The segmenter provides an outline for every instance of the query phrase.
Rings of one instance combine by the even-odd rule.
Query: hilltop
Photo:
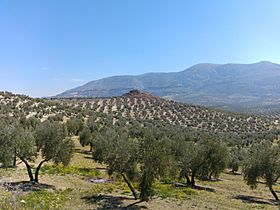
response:
[[[279,90],[280,72],[280,65],[270,62],[264,61],[259,63],[249,64],[198,64],[180,72],[162,73],[150,73],[134,76],[115,76],[89,82],[82,86],[60,93],[57,97],[61,98],[100,97],[106,97],[119,96],[133,89],[137,89],[152,93],[154,95],[176,101],[228,110],[261,113],[280,109],[280,94]]]

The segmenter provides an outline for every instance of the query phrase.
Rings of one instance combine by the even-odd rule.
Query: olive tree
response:
[[[83,129],[79,134],[80,144],[84,147],[89,145],[90,147],[89,153],[90,152],[92,152],[93,148],[93,142],[95,137],[96,139],[97,134],[100,130],[99,128],[99,124],[95,122],[95,118],[92,116],[90,116],[87,122],[86,127],[85,125]]]
[[[149,128],[144,130],[144,138],[140,139],[139,150],[139,159],[138,163],[140,164],[141,168],[141,175],[139,188],[140,192],[140,200],[147,201],[153,194],[153,183],[155,179],[163,177],[167,172],[172,161],[170,141],[166,136],[160,134],[159,130],[155,128]]]
[[[279,145],[274,145],[269,142],[261,142],[263,143],[253,145],[249,152],[247,157],[243,165],[243,169],[244,179],[251,188],[256,188],[258,183],[258,179],[262,178],[276,200],[280,200],[279,199],[276,193],[273,189],[273,186],[277,181],[280,176],[280,150]]]
[[[124,130],[120,130],[108,128],[103,132],[95,139],[93,144],[94,148],[93,153],[93,159],[101,163],[107,164],[108,170],[108,174],[111,175],[115,172],[120,174],[130,189],[135,199],[137,199],[137,194],[134,188],[131,183],[131,182],[135,177],[137,173],[137,143],[135,139],[129,138],[127,134]]]
[[[131,132],[129,127],[115,127],[113,128],[108,128],[105,130],[94,140],[93,159],[99,162],[104,163],[107,165],[109,175],[115,172],[121,175],[131,191],[136,200],[138,197],[136,191],[131,182],[136,178],[140,178],[139,188],[141,200],[146,201],[153,195],[152,185],[155,179],[159,178],[165,174],[165,172],[169,165],[171,154],[169,143],[169,139],[161,135],[159,131],[155,128],[146,128],[139,133]]]
[[[240,166],[244,160],[246,156],[246,149],[238,145],[237,146],[231,147],[230,150],[230,159],[229,166],[231,169],[231,171],[234,175],[237,172]]]
[[[83,120],[80,118],[70,118],[66,123],[66,125],[68,132],[69,135],[77,135],[82,131],[84,124]]]
[[[84,128],[79,134],[79,138],[80,144],[84,147],[88,145],[90,146],[90,148],[89,152],[92,152],[93,146],[93,139],[94,139],[92,134],[88,128]]]
[[[204,178],[206,177],[211,178],[213,174],[216,178],[226,167],[227,165],[229,154],[226,145],[220,141],[204,136],[203,138],[196,142],[192,139],[181,139],[177,143],[175,147],[173,146],[174,153],[177,164],[179,168],[180,178],[185,177],[187,181],[187,184],[191,186],[195,186],[195,178]]]
[[[66,133],[63,125],[56,122],[51,123],[47,121],[42,123],[35,129],[34,133],[24,130],[19,130],[18,134],[17,155],[22,161],[25,165],[27,169],[30,180],[39,183],[39,172],[43,164],[48,161],[52,161],[57,164],[61,163],[65,165],[69,164],[74,150],[74,144],[71,139],[66,137]],[[33,175],[32,168],[30,162],[34,161],[40,153],[42,159],[37,166]]]
[[[15,133],[16,129],[15,125],[8,124],[6,121],[1,120],[0,123],[0,163],[1,163],[3,167],[9,167],[15,158],[15,154],[16,142]]]
[[[202,170],[199,171],[202,178],[206,177],[210,179],[211,179],[213,175],[216,179],[222,171],[228,166],[229,158],[229,151],[226,145],[221,141],[210,137],[210,138],[205,137],[204,141],[201,142],[201,147],[203,155],[204,161],[205,159],[205,164],[203,165]]]

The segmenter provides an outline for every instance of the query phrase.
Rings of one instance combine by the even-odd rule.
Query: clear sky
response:
[[[113,75],[138,74],[149,72],[163,72],[180,71],[192,65],[203,62],[218,63],[251,63],[265,60],[280,63],[280,0],[274,0],[43,0],[0,0],[0,90],[6,90],[18,93],[22,93],[32,96],[48,96],[57,94],[63,91],[83,84],[89,81]]]

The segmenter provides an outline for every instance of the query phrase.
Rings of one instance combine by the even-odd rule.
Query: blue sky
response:
[[[192,65],[203,62],[218,63],[251,63],[265,60],[280,63],[280,0],[274,0],[113,0],[40,0],[0,0],[0,90],[6,90],[38,97],[54,95],[63,91],[83,84],[89,81],[112,75],[139,74],[149,72],[163,72],[180,71]]]

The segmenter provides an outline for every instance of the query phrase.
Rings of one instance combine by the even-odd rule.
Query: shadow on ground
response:
[[[80,148],[75,148],[74,151],[76,153],[87,155],[92,155],[92,152],[88,150],[78,149]]]
[[[181,188],[191,188],[197,190],[203,190],[209,192],[214,192],[216,191],[212,188],[200,186],[196,185],[194,186],[186,184],[179,183],[175,183],[174,186],[174,187]]]
[[[123,196],[119,196],[103,195],[95,195],[91,196],[86,196],[81,198],[89,203],[93,204],[98,205],[97,210],[113,209],[116,210],[134,210],[147,209],[147,207],[138,205],[138,204],[143,203],[140,201],[136,201],[132,198]],[[132,203],[127,206],[124,205],[124,201],[126,200],[127,201],[131,201],[129,202]],[[131,202],[134,201],[136,202]]]
[[[26,181],[22,181],[18,182],[9,182],[4,184],[10,192],[11,191],[16,191],[20,190],[25,192],[30,191],[36,191],[44,189],[54,189],[56,188],[52,185],[45,184],[41,183],[38,183]]]
[[[227,174],[236,176],[240,176],[243,175],[239,172],[236,172],[229,171],[225,172]]]
[[[275,200],[270,199],[266,199],[259,197],[244,195],[238,195],[233,198],[235,199],[242,200],[244,202],[249,203],[262,204],[278,206],[280,207],[280,202]]]
[[[90,156],[84,156],[85,159],[89,159],[93,160],[94,159]]]
[[[210,178],[204,177],[206,178],[199,179],[203,181],[214,182],[220,182],[224,180],[217,178]]]
[[[198,190],[203,190],[209,192],[214,192],[216,191],[212,188],[199,186],[194,186],[191,188]]]

